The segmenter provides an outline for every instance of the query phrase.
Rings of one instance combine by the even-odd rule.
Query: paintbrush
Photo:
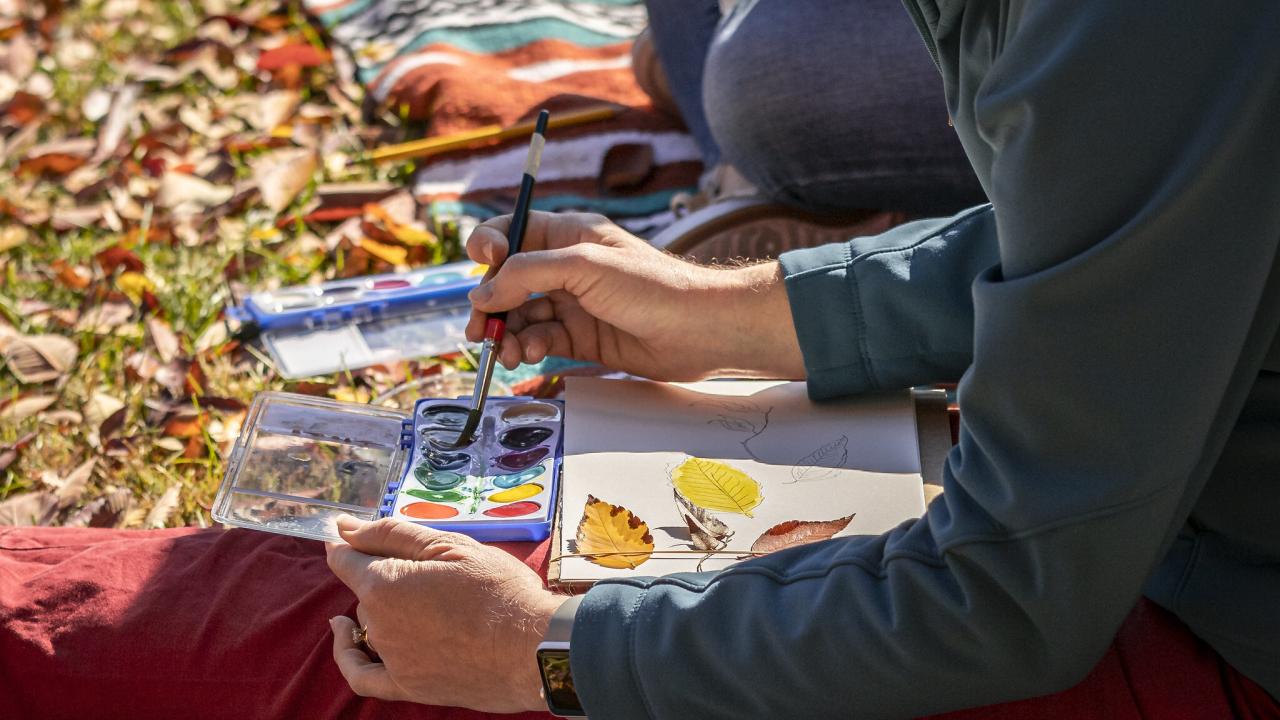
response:
[[[469,148],[522,136],[535,128],[535,121],[528,121],[505,127],[494,125],[432,138],[421,139],[378,148],[370,152],[366,158],[375,162],[395,161],[427,157],[454,150]],[[622,108],[615,105],[598,105],[577,110],[559,113],[554,121],[549,122],[549,128],[568,127],[612,118],[618,115]]]
[[[466,422],[455,444],[456,449],[470,445],[482,419],[484,408],[497,358],[497,352],[505,332],[507,311],[489,314],[486,320],[484,337],[477,369],[477,377]],[[550,114],[545,108],[539,114],[534,128],[520,189],[508,233],[508,259],[519,252],[526,229],[535,181],[545,141],[545,135]]]

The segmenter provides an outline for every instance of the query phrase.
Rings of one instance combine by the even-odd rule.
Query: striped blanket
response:
[[[672,194],[694,188],[701,168],[697,147],[676,123],[654,111],[631,73],[630,41],[646,24],[645,10],[640,0],[304,0],[304,4],[355,57],[358,75],[374,99],[427,123],[433,136],[494,124],[507,125],[532,116],[543,106],[555,112],[611,101],[631,108],[611,120],[552,132],[544,153],[535,208],[553,210],[583,210],[604,213],[641,235],[655,231],[671,221],[668,209]],[[481,219],[511,210],[524,161],[527,142],[519,140],[477,150],[451,153],[420,162],[413,191],[439,217],[460,216]]]

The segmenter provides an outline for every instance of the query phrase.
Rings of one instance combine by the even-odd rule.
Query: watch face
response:
[[[540,665],[544,688],[549,708],[552,713],[563,716],[581,716],[585,715],[580,701],[574,687],[570,664],[570,650],[541,648],[536,653]]]

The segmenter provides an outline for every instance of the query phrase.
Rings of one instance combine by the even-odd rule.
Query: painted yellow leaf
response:
[[[691,503],[708,510],[737,513],[753,518],[752,510],[762,502],[763,496],[759,483],[745,473],[720,462],[692,457],[679,466],[673,473],[672,480],[677,490]]]
[[[577,529],[576,542],[576,552],[586,555],[589,562],[605,567],[619,569],[633,569],[648,560],[654,549],[653,539],[646,524],[624,507],[613,505],[589,495]]]

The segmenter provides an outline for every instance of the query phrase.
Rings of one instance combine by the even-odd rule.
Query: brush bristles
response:
[[[534,134],[531,139],[531,143],[529,152],[524,170],[525,174],[536,179],[537,173],[539,169],[543,150],[545,145],[545,139],[543,135],[539,134]]]

